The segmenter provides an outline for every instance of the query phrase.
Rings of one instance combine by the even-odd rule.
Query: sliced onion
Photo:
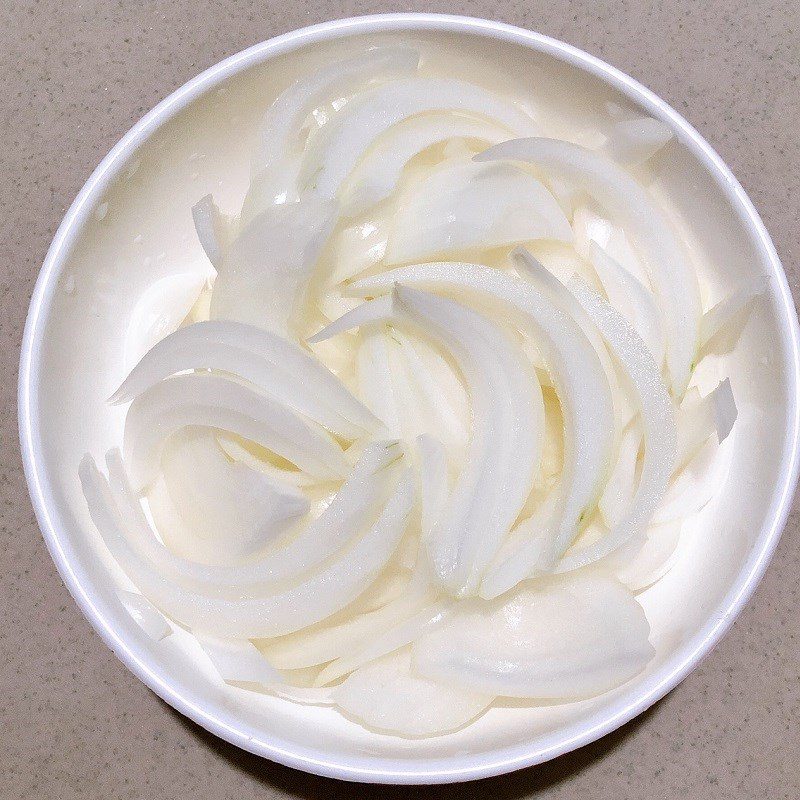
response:
[[[660,120],[649,117],[637,117],[637,118],[617,120],[608,131],[608,139],[603,148],[604,153],[618,163],[626,167],[637,167],[649,160],[673,139],[674,135],[669,126]]]
[[[117,590],[116,594],[125,608],[133,619],[148,636],[155,641],[161,641],[172,633],[172,628],[162,614],[141,594],[124,590]]]
[[[302,203],[287,203],[268,208],[253,218],[232,242],[218,268],[211,305],[211,316],[216,319],[225,319],[248,323],[272,330],[282,335],[296,335],[296,317],[302,309],[305,298],[305,289],[322,247],[327,240],[333,225],[334,204],[309,200]]]
[[[365,329],[362,334],[362,339],[357,352],[357,372],[359,392],[364,402],[383,423],[391,435],[399,437],[401,433],[400,414],[392,378],[389,359],[387,337],[384,327],[376,325]],[[341,319],[345,319],[349,315],[344,315]]]
[[[192,208],[192,215],[196,233],[199,241],[205,253],[213,267],[218,269],[230,244],[231,237],[231,220],[222,214],[210,194],[200,199]]]
[[[428,629],[440,623],[451,612],[453,605],[452,601],[440,601],[423,608],[413,615],[381,634],[369,640],[365,645],[353,652],[348,652],[322,669],[314,683],[319,686],[329,685],[367,664],[407,646],[417,639]]]
[[[594,241],[589,244],[589,256],[611,304],[625,316],[648,347],[657,365],[661,366],[665,356],[666,344],[661,316],[653,295],[630,273],[599,246]]]
[[[300,489],[242,464],[230,462],[211,432],[206,429],[186,429],[171,437],[164,447],[161,464],[166,488],[175,507],[191,534],[191,539],[184,545],[186,553],[194,553],[195,559],[216,563],[229,563],[243,560],[259,552],[276,541],[310,510],[309,501]]]
[[[398,454],[398,448],[386,443],[374,443],[367,447],[347,480],[324,511],[293,538],[254,561],[241,565],[213,565],[199,564],[176,548],[171,533],[177,516],[179,526],[183,521],[172,507],[155,507],[153,494],[150,504],[160,532],[171,549],[177,550],[175,556],[156,541],[129,483],[118,451],[111,451],[107,457],[110,482],[115,502],[125,523],[123,527],[129,544],[164,576],[183,588],[216,597],[234,599],[262,595],[282,585],[298,581],[341,551],[357,532],[361,531],[374,520],[386,499],[391,475],[381,472]],[[168,495],[161,503],[172,504]]]
[[[455,731],[474,719],[491,704],[493,697],[455,688],[452,684],[428,679],[414,674],[411,665],[411,653],[407,650],[401,650],[360,668],[333,690],[337,706],[348,715],[374,730],[409,737],[428,737]]]
[[[634,423],[628,426],[623,434],[617,456],[617,461],[609,477],[598,505],[604,520],[609,527],[613,528],[622,522],[634,497],[636,489],[636,465],[642,439],[640,426]]]
[[[220,676],[227,683],[245,688],[267,688],[284,683],[284,677],[264,657],[250,640],[220,638],[193,631],[194,636]]]
[[[447,110],[478,116],[500,124],[518,135],[532,135],[537,130],[533,119],[514,103],[478,86],[454,79],[416,78],[395,81],[364,92],[348,104],[327,124],[311,136],[305,151],[298,181],[300,188],[318,197],[330,199],[335,197],[344,181],[361,159],[365,152],[381,134],[393,125],[418,114]]]
[[[385,257],[388,241],[387,225],[376,219],[344,228],[334,238],[334,264],[327,278],[328,285],[334,285],[352,278],[380,263]]]
[[[461,689],[506,697],[545,699],[575,699],[593,696],[617,687],[642,671],[655,652],[648,641],[649,626],[643,610],[629,591],[614,579],[598,573],[584,572],[567,577],[546,580],[487,604],[465,603],[441,624],[424,634],[413,646],[413,664],[421,675]]]
[[[432,594],[425,583],[414,577],[407,593],[381,608],[364,614],[357,614],[337,623],[324,622],[312,628],[260,643],[262,650],[273,664],[280,669],[295,669],[325,664],[346,656],[411,617],[433,600]]]
[[[582,187],[622,226],[631,238],[645,264],[659,303],[666,336],[666,356],[673,395],[680,400],[687,387],[700,342],[699,329],[701,310],[697,277],[686,257],[676,235],[645,189],[609,159],[571,143],[549,139],[533,138],[499,143],[475,158],[479,161],[514,160],[535,164],[540,168],[553,171]]]
[[[675,562],[682,531],[682,521],[676,521],[648,528],[644,543],[633,548],[623,547],[609,558],[610,565],[618,579],[633,592],[639,592],[651,586],[668,572]]]
[[[232,461],[241,463],[253,470],[259,471],[280,482],[301,487],[317,486],[322,480],[299,470],[283,468],[274,464],[267,458],[261,457],[243,444],[243,440],[218,432],[216,439],[221,449]]]
[[[304,120],[315,108],[334,98],[347,96],[365,84],[377,78],[388,78],[412,74],[416,71],[420,54],[408,46],[384,46],[369,49],[365,52],[336,62],[314,72],[309,76],[298,80],[280,94],[267,111],[258,136],[258,146],[252,159],[251,177],[255,178],[266,169],[299,151],[301,145],[300,134]]]
[[[687,393],[676,416],[678,438],[677,455],[675,467],[676,473],[693,457],[712,434],[716,433],[718,442],[723,442],[731,432],[738,415],[737,409],[729,379],[724,380],[704,398],[696,388],[691,388]]]
[[[197,323],[177,331],[153,347],[136,366],[111,399],[114,404],[132,399],[170,375],[193,369],[212,369],[236,375],[254,384],[277,400],[304,414],[342,437],[353,438],[378,429],[378,422],[333,373],[298,346],[268,331],[240,323],[227,321],[207,321]]]
[[[125,335],[124,354],[124,366],[129,369],[154,346],[178,328],[190,313],[209,280],[209,274],[194,272],[188,272],[164,277],[154,282],[143,292],[132,311]]]
[[[328,336],[332,327],[339,331],[375,318],[375,309],[390,309],[386,319],[400,325],[411,323],[447,348],[455,360],[468,388],[473,416],[473,431],[464,467],[453,488],[447,507],[431,534],[428,546],[438,578],[450,591],[459,595],[476,591],[482,573],[523,506],[541,457],[543,421],[543,404],[540,388],[533,372],[501,330],[478,314],[452,301],[397,285],[390,296],[371,301],[330,326],[317,336]]]
[[[344,216],[351,216],[363,212],[390,196],[398,186],[404,169],[408,162],[428,148],[454,138],[475,139],[490,145],[511,138],[513,134],[506,128],[477,118],[439,113],[414,116],[392,127],[377,140],[355,167],[346,182],[340,196]]]
[[[422,539],[428,542],[447,507],[451,489],[449,485],[447,455],[440,441],[430,434],[422,434],[416,439],[419,465],[419,491],[421,510]]]
[[[733,349],[756,301],[767,293],[770,278],[761,276],[748,282],[709,310],[703,316],[700,327],[700,357],[709,353],[726,354]]]
[[[400,268],[354,283],[349,289],[356,294],[373,294],[390,289],[397,282],[443,291],[503,308],[514,313],[515,322],[535,336],[550,367],[562,407],[565,433],[563,484],[565,488],[564,508],[569,509],[569,515],[564,514],[560,537],[564,548],[574,537],[581,518],[596,500],[611,463],[614,425],[612,398],[606,375],[596,352],[577,323],[527,282],[485,267],[469,264],[439,263]],[[539,559],[539,541],[519,537],[519,549],[510,557],[508,583],[501,591],[509,589],[529,575]]]
[[[558,567],[560,572],[576,569],[604,557],[641,533],[666,492],[675,463],[677,442],[676,426],[673,405],[658,368],[645,344],[623,316],[591,289],[578,279],[573,279],[568,287],[596,324],[617,360],[629,378],[640,408],[644,440],[644,451],[639,483],[626,515],[606,538],[585,548],[575,548],[567,554]]]
[[[119,514],[107,484],[88,456],[82,461],[79,473],[90,514],[111,553],[139,590],[167,614],[191,629],[223,638],[266,638],[290,633],[325,619],[353,601],[372,583],[391,557],[405,530],[413,499],[413,478],[409,472],[405,473],[374,525],[344,553],[302,583],[266,597],[230,600],[207,596],[185,590],[164,578],[157,568],[140,557],[128,543]]]
[[[571,240],[572,232],[569,223],[550,192],[533,176],[510,165],[494,164],[490,165],[467,162],[447,163],[427,173],[424,179],[411,185],[400,199],[386,253],[387,263],[400,263],[431,258],[449,253],[479,248],[485,249],[539,239]]]

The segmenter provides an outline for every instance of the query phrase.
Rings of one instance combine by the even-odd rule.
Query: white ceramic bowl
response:
[[[536,764],[593,741],[631,719],[672,689],[723,636],[759,581],[786,521],[798,470],[798,324],[786,279],[765,227],[738,183],[713,149],[673,109],[629,77],[577,49],[541,35],[494,22],[447,16],[401,14],[336,21],[283,35],[224,60],[175,92],[136,124],[94,171],[62,222],[46,258],[33,295],[23,342],[19,384],[20,431],[25,469],[36,514],[50,552],[66,584],[92,625],[129,669],[172,706],[217,735],[249,751],[309,772],[353,780],[392,783],[437,783],[485,777]],[[616,691],[585,702],[540,708],[505,707],[494,709],[462,732],[429,740],[412,741],[372,734],[328,709],[305,708],[223,685],[190,639],[179,631],[158,644],[147,637],[122,608],[114,589],[126,584],[88,519],[77,479],[79,457],[89,449],[97,455],[119,441],[122,413],[104,403],[126,369],[123,331],[137,297],[155,279],[180,269],[202,271],[204,262],[192,232],[189,207],[209,190],[231,211],[240,203],[247,178],[247,155],[261,110],[287,80],[361,41],[399,36],[414,36],[434,59],[444,53],[468,54],[463,73],[479,82],[493,71],[514,92],[528,92],[568,129],[574,114],[600,113],[605,100],[623,98],[669,123],[679,139],[659,161],[657,188],[667,207],[686,221],[711,299],[716,300],[740,280],[761,272],[772,276],[772,295],[751,321],[736,353],[726,362],[740,409],[729,474],[714,500],[693,523],[677,565],[641,598],[651,621],[657,655],[645,673]]]

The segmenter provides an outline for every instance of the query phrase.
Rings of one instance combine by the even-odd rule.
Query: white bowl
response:
[[[786,279],[769,236],[744,191],[716,153],[681,116],[637,82],[588,54],[548,37],[498,23],[452,16],[397,14],[329,22],[284,35],[230,57],[183,86],[137,123],[95,170],[66,215],[52,243],[34,291],[24,336],[19,381],[20,434],[26,474],[39,525],[64,581],[92,625],[123,662],[161,698],[211,732],[247,750],[301,770],[344,779],[386,783],[438,783],[486,777],[542,762],[599,738],[639,714],[676,685],[722,637],[757,585],[786,521],[798,471],[798,323]],[[717,300],[742,279],[762,272],[772,276],[772,295],[751,320],[736,353],[725,362],[740,409],[728,476],[714,500],[693,523],[676,566],[641,598],[651,622],[657,654],[647,671],[618,690],[592,700],[558,706],[496,708],[458,734],[414,742],[370,733],[331,710],[303,707],[223,685],[190,638],[179,631],[158,644],[147,637],[122,607],[114,591],[126,581],[102,546],[86,512],[77,478],[78,460],[87,449],[98,455],[119,440],[122,413],[104,402],[126,369],[123,331],[138,296],[155,279],[181,269],[196,272],[206,267],[192,231],[189,207],[209,190],[231,211],[240,203],[247,178],[247,154],[260,113],[277,90],[296,74],[363,40],[413,35],[434,59],[451,51],[466,57],[465,75],[480,82],[493,71],[513,92],[530,93],[568,128],[575,116],[599,113],[605,100],[622,98],[670,124],[679,139],[659,161],[657,188],[668,209],[686,220],[710,299]]]

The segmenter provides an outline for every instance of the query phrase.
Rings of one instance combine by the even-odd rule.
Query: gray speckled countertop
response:
[[[0,362],[5,380],[0,383],[0,521],[0,798],[199,798],[456,796],[465,791],[487,797],[662,799],[760,798],[795,800],[800,796],[800,648],[798,512],[794,513],[765,579],[728,637],[705,662],[663,701],[621,730],[588,747],[543,766],[471,786],[423,790],[356,787],[310,777],[253,757],[220,741],[172,711],[122,666],[91,630],[60,581],[39,534],[28,499],[18,452],[15,399],[18,350],[27,304],[35,277],[57,224],[93,167],[135,120],[176,87],[223,57],[281,32],[330,18],[388,10],[456,12],[497,18],[559,37],[607,60],[642,81],[682,112],[720,152],[749,192],[773,236],[797,300],[800,248],[800,78],[800,5],[794,0],[686,0],[660,1],[581,0],[563,5],[547,0],[449,3],[305,2],[178,0],[56,2],[52,0],[4,0],[0,9],[0,74],[4,76],[0,138]]]

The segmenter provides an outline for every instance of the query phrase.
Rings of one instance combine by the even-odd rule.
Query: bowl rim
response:
[[[332,20],[282,34],[241,51],[208,68],[161,101],[126,133],[91,174],[62,220],[47,253],[33,291],[22,340],[18,388],[19,430],[23,466],[36,518],[51,555],[66,586],[97,633],[127,667],[164,701],[215,735],[243,749],[293,768],[328,777],[371,783],[412,784],[447,783],[489,777],[538,764],[595,741],[644,711],[677,685],[721,639],[752,594],[773,555],[790,510],[800,466],[800,327],[787,279],[774,246],[758,213],[727,165],[698,132],[661,98],[620,70],[575,47],[545,35],[500,22],[463,16],[421,13],[391,13]],[[633,695],[617,697],[611,705],[550,735],[549,744],[522,743],[479,756],[463,755],[398,763],[389,758],[331,759],[321,750],[304,750],[293,743],[281,743],[237,721],[229,711],[205,707],[172,686],[168,677],[152,666],[152,657],[129,641],[102,612],[58,532],[65,526],[41,461],[41,435],[38,404],[39,362],[43,331],[40,323],[54,296],[60,268],[100,196],[122,168],[127,159],[155,130],[200,95],[232,76],[271,57],[315,43],[354,34],[382,33],[399,30],[473,34],[522,45],[556,58],[605,81],[680,131],[682,140],[713,177],[771,269],[780,319],[789,394],[786,412],[786,432],[779,470],[784,479],[773,490],[768,511],[757,539],[733,585],[699,631],[678,650]]]

